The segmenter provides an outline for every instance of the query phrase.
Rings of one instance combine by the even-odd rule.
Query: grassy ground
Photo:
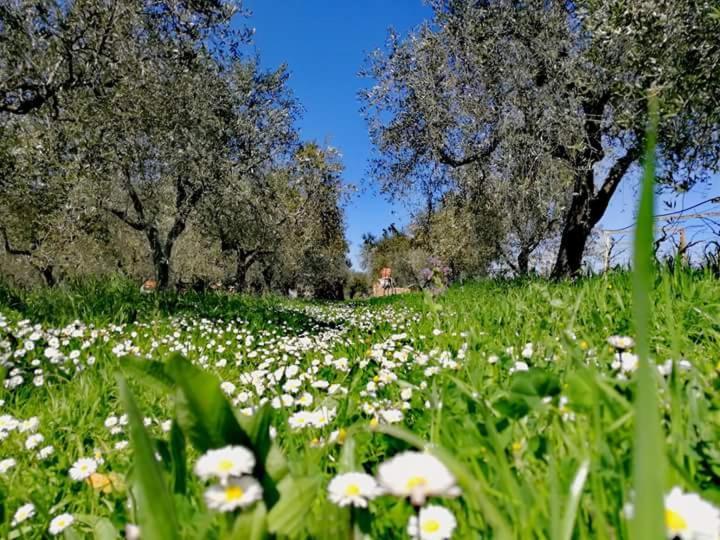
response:
[[[608,336],[633,334],[630,310],[630,275],[613,274],[572,284],[553,284],[542,281],[486,282],[453,288],[435,300],[415,295],[344,304],[319,304],[224,296],[220,294],[143,296],[124,282],[91,283],[75,289],[24,293],[0,287],[0,356],[8,367],[0,412],[0,459],[14,458],[16,464],[0,475],[0,538],[47,538],[50,519],[66,511],[76,518],[66,537],[114,538],[140,518],[135,511],[152,475],[138,457],[137,437],[128,445],[132,423],[125,425],[116,374],[123,371],[161,461],[162,481],[173,494],[168,499],[179,525],[168,538],[242,538],[243,516],[261,514],[252,509],[227,516],[206,510],[203,500],[204,484],[191,471],[203,442],[181,419],[172,430],[170,420],[183,414],[183,398],[206,386],[201,373],[216,374],[242,423],[264,403],[261,414],[275,437],[266,468],[279,482],[282,506],[272,509],[267,520],[280,537],[351,538],[349,510],[334,507],[326,498],[326,484],[338,472],[351,468],[375,474],[379,463],[422,440],[443,451],[464,493],[459,497],[433,500],[453,511],[458,523],[454,538],[625,538],[629,533],[622,507],[631,500],[634,376],[632,356],[619,367]],[[714,276],[678,271],[659,275],[653,292],[651,352],[664,373],[657,373],[669,464],[665,480],[720,504],[719,387],[720,287]],[[407,501],[384,495],[371,501],[368,514],[352,513],[376,539],[407,538],[406,524],[414,509]],[[178,351],[200,368],[184,382],[141,373],[151,359],[163,362]],[[83,457],[98,457],[97,486],[69,478],[72,463]],[[328,425],[293,428],[298,411],[327,411]],[[575,512],[570,484],[585,461],[590,469]],[[13,526],[15,510],[31,501],[35,515]],[[38,427],[7,425],[37,417]],[[53,453],[41,458],[40,450],[50,445]],[[28,442],[33,431],[45,439]]]

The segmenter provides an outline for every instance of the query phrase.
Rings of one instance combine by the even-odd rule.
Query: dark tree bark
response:
[[[588,239],[594,227],[602,218],[616,189],[631,166],[640,156],[640,146],[636,145],[628,150],[612,167],[599,191],[595,192],[594,187],[594,175],[592,167],[583,175],[578,177],[575,183],[573,196],[561,236],[560,246],[552,275],[556,279],[579,276],[582,266],[582,261]]]
[[[19,249],[12,246],[6,231],[4,227],[0,227],[0,234],[3,239],[4,248],[7,253],[11,255],[25,257],[27,258],[31,266],[39,272],[45,283],[48,287],[53,287],[58,283],[54,275],[54,265],[49,263],[43,264],[38,264],[32,260],[33,252],[40,247],[41,243],[39,240],[34,240],[31,245],[30,249]]]
[[[529,260],[531,252],[528,246],[523,246],[520,251],[517,258],[517,273],[522,276],[526,276],[529,272]]]
[[[56,279],[54,275],[54,268],[52,265],[48,265],[41,268],[40,267],[40,271],[47,286],[50,287],[54,287],[57,283]]]
[[[244,292],[247,288],[247,273],[255,261],[258,254],[258,250],[244,250],[240,248],[236,248],[236,268],[234,280],[237,292]]]
[[[606,107],[610,101],[611,94],[606,92],[583,104],[583,110],[585,118],[584,129],[586,144],[582,152],[572,156],[567,148],[560,148],[555,156],[568,160],[576,172],[572,199],[566,217],[561,237],[560,246],[552,273],[553,278],[557,279],[579,276],[582,266],[582,261],[588,239],[594,227],[603,216],[614,192],[630,167],[640,156],[640,142],[628,148],[625,155],[618,159],[608,173],[600,189],[595,192],[595,183],[594,166],[606,156],[602,144],[603,133],[602,122]]]

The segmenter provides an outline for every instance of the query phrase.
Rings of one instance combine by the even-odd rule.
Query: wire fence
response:
[[[720,250],[720,197],[714,197],[682,209],[658,214],[655,217],[656,226],[655,241],[655,254],[658,259],[680,258],[687,264],[702,264],[709,258],[716,258]],[[602,270],[606,271],[616,266],[629,264],[635,223],[623,227],[611,229],[599,229]]]

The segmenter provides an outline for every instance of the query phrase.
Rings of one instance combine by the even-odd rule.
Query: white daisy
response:
[[[36,448],[44,439],[43,435],[37,433],[28,437],[25,442],[25,448],[29,450]]]
[[[12,458],[8,458],[0,461],[0,474],[4,474],[6,473],[12,468],[16,465],[16,460]]]
[[[720,510],[694,493],[683,493],[681,488],[676,486],[664,498],[665,513],[664,517],[668,540],[720,540]],[[634,506],[631,502],[624,506],[624,512],[628,519],[632,519],[634,515]]]
[[[411,538],[418,538],[422,540],[445,540],[451,537],[457,525],[456,519],[452,513],[444,507],[435,505],[430,505],[421,509],[418,516],[412,516],[409,521],[407,531]]]
[[[38,451],[38,458],[42,460],[46,459],[54,453],[54,447],[51,445],[49,445],[44,447]]]
[[[87,479],[91,475],[97,471],[97,461],[92,458],[80,458],[74,463],[69,472],[71,478],[76,481],[81,481]]]
[[[53,518],[51,522],[49,528],[49,533],[54,536],[59,534],[67,528],[73,524],[74,520],[72,515],[67,513],[63,513]]]
[[[226,512],[232,511],[238,508],[246,507],[258,500],[262,497],[262,488],[257,480],[249,476],[245,476],[240,478],[232,479],[223,485],[216,485],[211,487],[206,490],[204,495],[207,506],[211,509]]]
[[[625,350],[629,349],[633,347],[635,343],[633,338],[626,336],[613,335],[607,338],[609,344],[616,349],[621,350]]]
[[[305,427],[313,425],[314,417],[314,413],[307,411],[299,411],[290,416],[288,421],[291,428],[295,429],[299,429]]]
[[[406,451],[381,464],[378,470],[378,477],[380,485],[393,495],[404,497],[409,497],[413,505],[421,506],[429,496],[457,496],[459,492],[454,476],[440,460],[429,454],[411,451]]]
[[[210,450],[200,457],[196,463],[195,468],[195,473],[203,479],[214,477],[219,478],[223,484],[232,476],[240,476],[244,474],[250,473],[255,465],[255,458],[251,451],[244,447],[240,446],[228,446],[223,448]]]
[[[18,428],[19,432],[35,432],[38,428],[40,423],[38,418],[39,417],[35,416],[19,423]]]
[[[368,501],[381,493],[381,490],[374,478],[368,474],[356,472],[341,474],[332,479],[328,486],[328,496],[331,501],[341,507],[350,505],[363,508],[367,507]]]
[[[27,503],[18,508],[13,517],[12,522],[12,526],[14,527],[28,519],[32,518],[35,514],[35,506],[31,503]]]
[[[694,493],[683,493],[680,487],[674,487],[665,497],[665,524],[669,538],[678,538],[682,540],[720,540],[720,510]]]

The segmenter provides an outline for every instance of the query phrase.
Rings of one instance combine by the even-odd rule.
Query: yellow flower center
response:
[[[231,460],[227,459],[224,459],[219,461],[218,466],[218,470],[222,472],[228,472],[233,469],[234,464]]]
[[[440,528],[440,523],[436,520],[432,519],[428,519],[422,523],[421,530],[426,533],[430,533],[437,532]]]
[[[673,533],[683,531],[687,529],[687,523],[680,514],[670,509],[665,509],[665,523],[667,530]]]
[[[428,483],[425,477],[419,476],[414,476],[409,478],[406,484],[407,489],[411,490],[420,487],[424,486]]]
[[[234,486],[228,486],[225,490],[225,498],[227,502],[240,500],[244,494],[243,490],[238,486],[232,485]]]
[[[356,484],[349,484],[345,489],[345,495],[348,496],[356,496],[360,494],[360,489],[358,485]]]

